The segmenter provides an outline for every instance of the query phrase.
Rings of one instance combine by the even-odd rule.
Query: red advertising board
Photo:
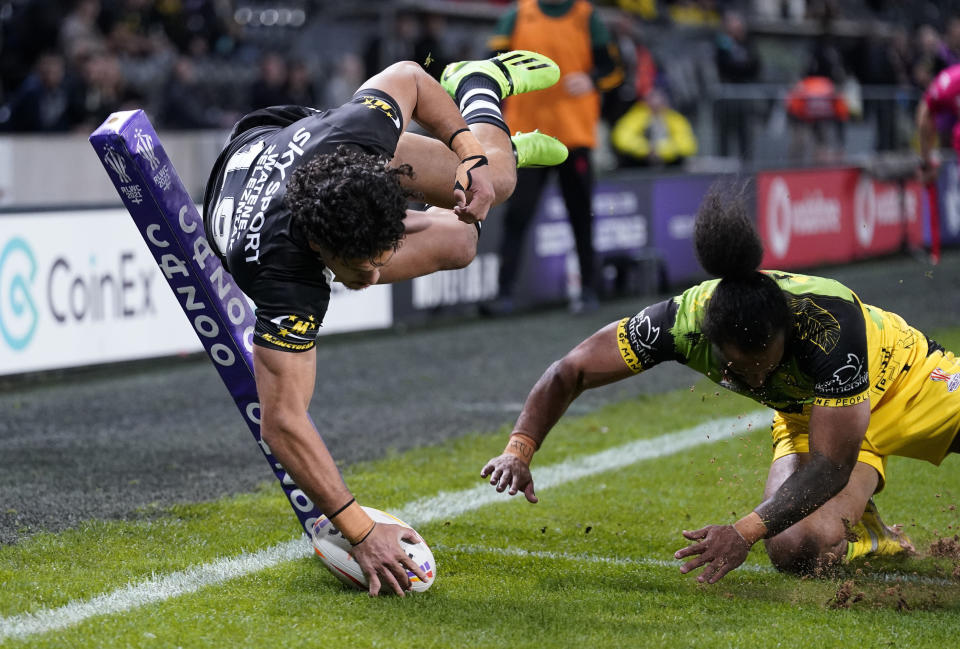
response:
[[[915,248],[922,245],[923,231],[923,197],[921,184],[914,181],[906,183],[902,193],[898,184],[875,181],[862,173],[857,184],[854,197],[853,212],[854,253],[857,258],[870,257],[899,251],[905,246]]]
[[[854,256],[853,211],[853,198],[860,172],[852,167],[839,169],[791,170],[759,173],[757,177],[757,216],[759,229],[766,251],[761,265],[766,268],[793,269],[850,261]]]

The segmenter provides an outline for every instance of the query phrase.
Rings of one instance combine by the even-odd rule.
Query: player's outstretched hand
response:
[[[535,493],[533,480],[529,466],[514,455],[503,454],[490,460],[483,468],[481,472],[481,477],[485,478],[490,475],[490,483],[501,493],[509,487],[509,495],[513,496],[522,491],[529,503],[538,503],[538,498]]]
[[[484,220],[495,199],[495,192],[485,157],[481,156],[482,160],[475,158],[468,158],[461,162],[457,169],[457,177],[454,192],[455,204],[453,211],[461,221],[472,224]]]
[[[745,560],[751,547],[732,525],[710,525],[699,530],[689,531],[685,530],[681,533],[686,539],[699,542],[676,551],[674,557],[680,559],[691,556],[696,557],[680,566],[680,572],[684,574],[706,565],[704,571],[696,578],[699,583],[715,583],[727,573],[741,565]]]
[[[413,543],[419,543],[422,539],[412,529],[398,525],[382,523],[377,523],[365,539],[353,548],[353,556],[369,580],[369,596],[378,596],[382,583],[390,586],[397,595],[404,596],[404,592],[410,590],[411,584],[407,571],[412,572],[425,583],[429,580],[421,569],[408,555],[400,544],[400,539]]]

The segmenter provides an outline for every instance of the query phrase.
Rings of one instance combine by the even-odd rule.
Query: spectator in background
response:
[[[670,107],[666,94],[661,89],[653,88],[643,100],[638,102],[616,122],[611,135],[612,142],[621,166],[668,166],[677,165],[696,153],[697,143],[689,121],[681,114]]]
[[[860,83],[869,85],[890,86],[907,80],[906,69],[898,69],[896,55],[891,37],[886,36],[884,26],[878,21],[873,21],[868,28],[867,34],[859,41],[854,53],[854,74]],[[890,151],[897,148],[896,112],[897,96],[891,95],[877,98],[865,104],[865,112],[873,116],[876,128],[875,135],[875,150],[880,151]]]
[[[440,14],[427,12],[419,15],[420,32],[413,48],[413,60],[419,63],[430,75],[439,80],[442,72],[448,63],[453,60],[449,55],[443,41],[443,36],[446,30],[446,18]]]
[[[289,64],[288,77],[286,86],[289,103],[297,105],[314,107],[318,105],[314,78],[309,64],[303,60],[294,60]]]
[[[602,116],[607,123],[612,125],[621,117],[638,101],[653,89],[658,77],[658,66],[652,53],[645,43],[640,27],[631,13],[620,12],[612,25],[612,34],[620,55],[624,78],[623,83],[602,96]]]
[[[157,23],[161,24],[166,35],[182,54],[202,48],[203,52],[210,51],[219,40],[226,35],[226,29],[218,12],[218,5],[228,7],[228,12],[232,12],[228,5],[236,3],[226,3],[215,0],[169,0],[165,2],[154,2],[154,9]]]
[[[936,74],[947,68],[960,63],[960,16],[952,16],[948,20],[944,36],[940,42],[937,50],[935,63],[933,73]]]
[[[663,18],[659,5],[659,0],[615,0],[615,4],[625,12],[636,16],[646,22],[654,22]]]
[[[923,24],[917,28],[915,36],[917,51],[916,55],[911,66],[911,80],[913,87],[923,92],[935,76],[938,70],[938,54],[941,48],[942,41],[938,32],[934,27],[928,24]]]
[[[143,97],[129,87],[124,78],[119,59],[114,53],[101,51],[91,53],[82,63],[82,115],[78,126],[87,131],[93,130],[115,111],[142,107]]]
[[[182,55],[175,62],[164,89],[159,110],[159,121],[166,128],[184,130],[229,127],[238,116],[213,107],[205,95],[204,86],[198,81],[193,59]]]
[[[26,132],[61,132],[70,130],[78,124],[82,117],[82,108],[77,84],[67,74],[64,59],[58,52],[48,52],[41,55],[35,65],[32,73],[27,77],[0,114],[0,127],[7,131]]]
[[[364,66],[363,60],[354,53],[347,52],[342,54],[336,63],[325,86],[326,105],[339,106],[350,100],[356,90],[365,79]]]
[[[171,48],[170,42],[165,33],[159,16],[156,12],[152,2],[148,0],[123,0],[117,3],[112,11],[107,11],[103,21],[109,25],[106,29],[109,46],[111,50],[121,56],[136,59],[144,59],[161,53]]]
[[[505,103],[504,117],[511,131],[531,131],[536,129],[558,138],[570,150],[568,159],[556,168],[560,188],[574,235],[581,279],[581,296],[572,296],[570,307],[573,312],[596,310],[598,303],[592,232],[592,197],[594,184],[591,153],[596,145],[596,132],[600,110],[600,92],[610,90],[622,82],[623,76],[618,54],[609,32],[590,2],[583,0],[521,0],[502,16],[489,42],[490,50],[503,51],[517,49],[539,52],[553,59],[559,66],[562,78],[555,86],[539,92],[511,97]],[[483,307],[484,314],[497,315],[513,311],[513,293],[521,260],[524,238],[552,169],[519,169],[517,186],[506,210],[500,247],[499,293],[497,299]]]
[[[918,133],[922,172],[921,180],[926,183],[932,182],[936,179],[940,161],[939,148],[942,142],[937,124],[938,117],[949,117],[954,123],[949,140],[955,152],[960,156],[960,124],[957,120],[960,115],[960,63],[941,71],[929,85],[918,105],[915,118]]]
[[[715,61],[720,82],[732,84],[755,83],[759,78],[761,67],[760,60],[755,47],[748,35],[746,24],[741,14],[734,11],[724,13],[722,30],[718,33],[715,43]],[[750,161],[753,155],[752,128],[754,116],[753,103],[750,99],[738,98],[724,98],[716,104],[716,121],[718,125],[718,153],[725,157],[732,154],[731,141],[735,137],[737,144],[737,152],[743,161]]]
[[[831,80],[835,85],[840,86],[846,81],[848,75],[844,55],[834,31],[832,19],[825,19],[820,22],[821,27],[809,50],[808,61],[805,77],[822,77]]]
[[[106,45],[106,40],[97,23],[101,10],[100,0],[77,0],[73,8],[64,19],[59,32],[59,48],[68,61],[74,59],[83,51],[87,51],[91,49],[104,49]]]
[[[51,50],[58,41],[63,15],[63,8],[58,0],[32,0],[28,2],[4,2],[0,8],[0,82],[9,99],[16,90],[20,88],[28,77],[35,73],[35,65],[42,54]]]
[[[260,59],[260,76],[252,85],[250,92],[249,109],[256,109],[272,106],[293,104],[288,89],[288,68],[287,63],[283,56],[276,52],[268,52]]]
[[[849,117],[849,110],[845,99],[839,92],[831,79],[821,76],[808,76],[797,82],[791,89],[786,98],[787,110],[791,125],[791,134],[790,157],[797,161],[807,161],[812,160],[821,163],[835,162],[839,156],[844,142],[844,125]],[[832,125],[835,138],[830,138],[828,131]]]
[[[414,14],[406,11],[396,13],[392,26],[392,32],[384,38],[379,31],[368,41],[364,49],[363,56],[366,77],[372,77],[384,67],[393,63],[404,60],[414,60],[422,65],[423,61],[415,58],[413,44],[419,40],[419,23],[417,18]]]

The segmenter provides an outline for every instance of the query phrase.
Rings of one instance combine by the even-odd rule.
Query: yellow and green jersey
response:
[[[781,428],[781,438],[808,433],[811,406],[840,407],[870,401],[871,421],[863,448],[879,458],[892,454],[916,457],[938,463],[945,455],[960,422],[960,367],[953,355],[893,313],[862,303],[855,293],[835,280],[777,271],[764,271],[783,289],[794,317],[781,362],[761,388],[754,389],[723,370],[723,361],[701,330],[706,307],[720,279],[704,282],[671,299],[650,306],[618,324],[618,343],[623,360],[636,374],[668,359],[685,364],[721,385],[776,410],[775,427]],[[807,451],[804,444],[787,452]]]

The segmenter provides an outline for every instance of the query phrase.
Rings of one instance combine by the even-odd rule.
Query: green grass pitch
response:
[[[921,554],[905,560],[860,561],[826,578],[804,580],[774,572],[760,546],[755,547],[746,564],[714,586],[703,586],[679,572],[671,553],[684,544],[680,530],[734,520],[758,503],[769,462],[769,432],[761,427],[741,435],[537,491],[542,502],[531,506],[517,496],[416,527],[435,551],[439,579],[427,593],[373,599],[343,586],[305,551],[239,577],[212,581],[191,592],[170,597],[159,590],[150,601],[133,601],[127,610],[99,615],[97,605],[135,585],[280,547],[297,547],[298,524],[276,485],[269,481],[257,492],[215,502],[146,510],[129,522],[90,522],[62,534],[38,534],[19,544],[0,548],[0,647],[162,647],[480,647],[692,647],[847,646],[948,647],[960,636],[960,556],[933,557],[930,546],[960,533],[960,459],[952,455],[939,467],[893,457],[888,467],[888,487],[875,499],[886,521],[903,523]],[[638,397],[560,423],[534,461],[535,470],[619,445],[751,411],[751,402],[699,381],[688,390],[654,397]],[[504,446],[506,430],[485,433],[347,468],[344,475],[361,502],[392,512],[417,499],[477,487],[481,465]],[[46,631],[42,621],[71,607],[84,611],[75,623]],[[960,349],[960,330],[934,332],[948,348]],[[40,630],[23,636],[16,631],[33,620]]]

